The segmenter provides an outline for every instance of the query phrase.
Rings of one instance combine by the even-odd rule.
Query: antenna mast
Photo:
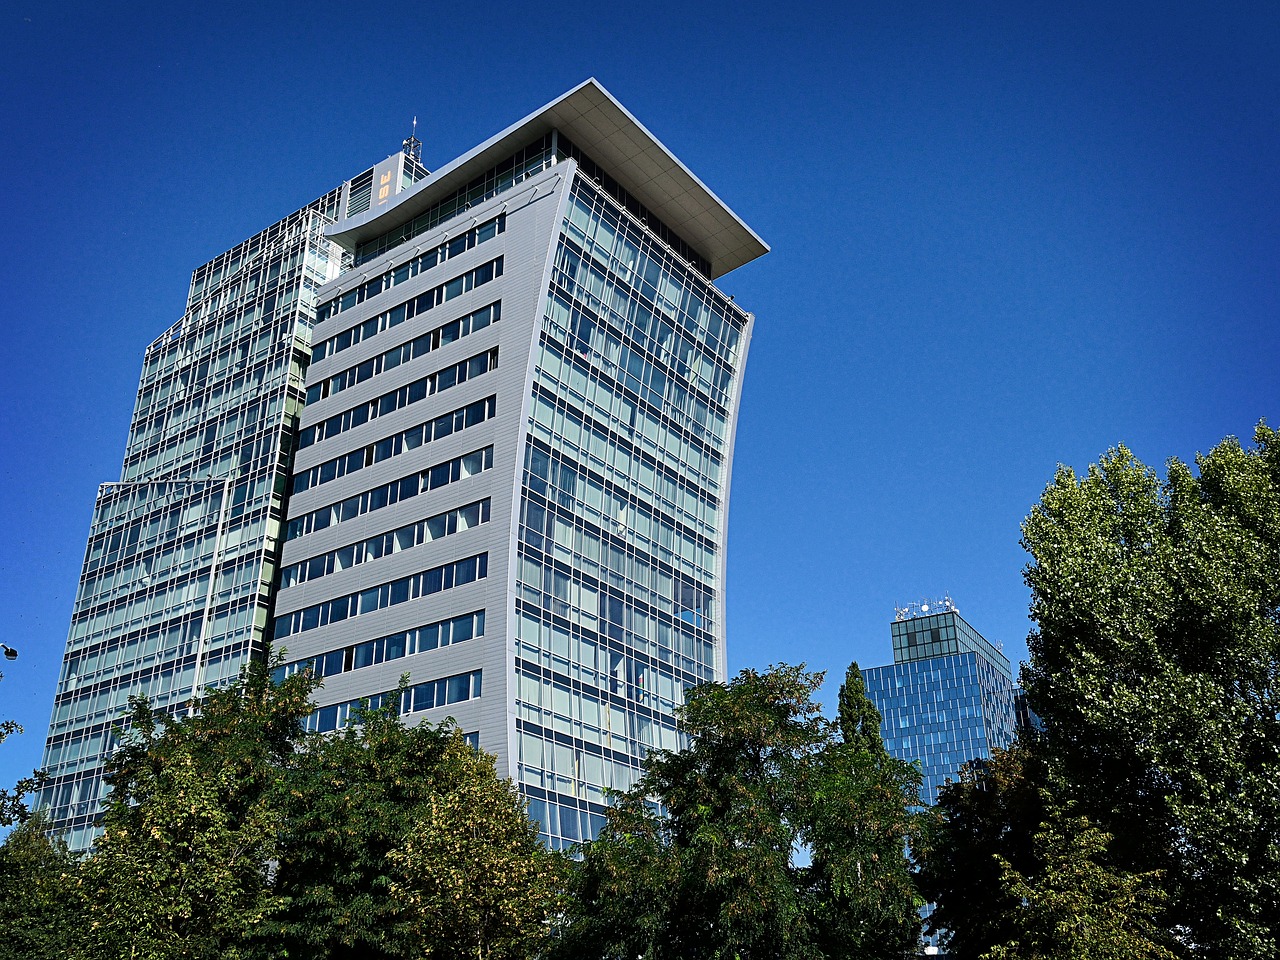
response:
[[[421,165],[421,158],[422,142],[416,138],[416,131],[417,119],[415,115],[412,122],[412,128],[410,137],[405,139],[402,143],[403,150],[405,154]]]

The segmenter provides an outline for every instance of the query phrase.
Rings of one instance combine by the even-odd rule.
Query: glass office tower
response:
[[[379,701],[409,674],[399,709],[414,720],[454,718],[525,790],[548,843],[558,846],[595,834],[608,788],[629,787],[648,749],[679,744],[672,713],[691,684],[724,677],[724,550],[733,435],[752,318],[714,287],[713,280],[767,251],[760,239],[596,82],[590,80],[430,175],[411,146],[196,270],[184,317],[147,349],[120,481],[104,484],[97,499],[43,763],[51,776],[38,801],[76,850],[91,844],[114,730],[133,694],[175,714],[203,689],[229,680],[274,640],[295,669],[311,667],[323,677],[312,728],[336,730],[361,698]]]
[[[310,727],[337,730],[363,698],[378,704],[408,675],[399,710],[413,721],[453,719],[522,786],[548,843],[559,847],[596,833],[607,789],[629,787],[649,749],[679,744],[673,713],[692,684],[724,677],[724,553],[732,444],[752,318],[714,287],[714,279],[768,251],[765,244],[598,84],[588,81],[432,174],[420,165],[415,143],[195,271],[184,317],[148,348],[120,481],[103,485],[95,510],[44,759],[51,777],[39,800],[76,850],[90,845],[103,792],[102,767],[130,695],[146,694],[156,708],[178,713],[203,688],[228,681],[272,643],[288,658],[282,672],[310,668],[323,677]]]
[[[409,718],[452,718],[520,784],[548,843],[558,847],[594,835],[602,821],[606,789],[627,789],[650,748],[679,745],[673,712],[690,685],[724,677],[724,552],[732,444],[752,317],[714,287],[713,279],[767,251],[766,246],[598,84],[590,80],[409,188],[382,211],[345,211],[329,236],[351,253],[353,268],[322,289],[283,549],[274,638],[292,670],[313,668],[325,678],[311,723],[318,731],[339,728],[362,697],[379,703],[409,674],[398,708]]]
[[[100,486],[42,762],[49,777],[37,800],[76,851],[89,847],[103,792],[102,765],[114,745],[113,726],[126,714],[130,695],[147,695],[156,709],[180,712],[199,689],[224,682],[266,648],[292,435],[302,403],[316,290],[339,273],[344,252],[323,234],[339,213],[337,188],[195,270],[184,316],[146,349],[120,480]]]
[[[1009,747],[1015,733],[1015,692],[1010,665],[1003,653],[971,627],[948,600],[901,610],[891,627],[895,663],[862,670],[867,693],[882,715],[881,731],[887,750],[895,757],[922,765],[921,801],[930,805],[936,801],[938,789],[968,761],[990,758],[992,749]]]
[[[398,708],[411,720],[453,718],[524,789],[547,842],[558,847],[595,834],[608,790],[630,786],[649,748],[679,745],[673,711],[693,684],[724,677],[724,550],[733,437],[752,318],[714,287],[714,279],[768,251],[764,243],[596,82],[588,81],[432,174],[421,166],[412,139],[394,155],[195,271],[184,317],[148,348],[120,481],[102,485],[96,506],[44,757],[50,778],[39,800],[76,850],[88,848],[103,795],[102,768],[130,695],[146,694],[156,708],[178,713],[203,688],[228,681],[273,642],[292,670],[311,668],[324,678],[310,727],[337,730],[362,698],[378,704],[408,675]]]
[[[201,689],[235,679],[250,657],[264,655],[269,641],[286,492],[305,384],[318,288],[337,277],[351,256],[325,235],[343,210],[378,210],[427,173],[413,153],[399,152],[195,270],[183,317],[146,349],[120,480],[100,486],[42,762],[49,777],[37,800],[76,851],[90,846],[103,792],[102,766],[114,745],[113,727],[127,714],[129,696],[146,695],[155,709],[178,713]]]

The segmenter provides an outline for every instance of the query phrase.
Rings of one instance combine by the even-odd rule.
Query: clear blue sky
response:
[[[1060,462],[1082,469],[1121,440],[1156,467],[1172,454],[1188,459],[1230,433],[1247,437],[1261,416],[1280,424],[1277,172],[1280,168],[1280,8],[1273,4],[1084,3],[596,4],[170,4],[14,0],[0,14],[0,173],[5,184],[0,433],[0,639],[22,651],[0,685],[0,717],[20,719],[28,733],[0,746],[0,786],[38,765],[97,484],[117,477],[144,346],[180,316],[191,269],[395,150],[416,114],[428,167],[436,167],[593,74],[774,247],[721,284],[756,315],[733,476],[729,570],[730,668],[800,660],[839,676],[849,661],[887,662],[893,605],[949,591],[971,623],[1020,661],[1029,627],[1018,526]]]

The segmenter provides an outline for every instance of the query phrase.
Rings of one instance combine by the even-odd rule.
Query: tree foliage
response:
[[[558,903],[563,856],[542,848],[513,785],[496,777],[491,756],[476,753],[452,724],[404,726],[394,696],[386,710],[358,710],[346,730],[329,737],[303,733],[315,682],[305,671],[275,684],[267,664],[255,664],[239,682],[207,696],[182,717],[157,716],[139,699],[108,772],[111,784],[100,837],[87,858],[76,864],[62,846],[45,841],[38,824],[14,832],[0,851],[0,885],[34,892],[0,905],[0,918],[34,945],[18,955],[75,960],[217,958],[492,958],[531,956],[541,947]]]
[[[192,715],[185,718],[155,717],[145,699],[138,699],[121,746],[107,768],[111,787],[102,822],[104,831],[81,868],[81,884],[89,914],[73,956],[89,958],[232,958],[262,955],[250,945],[264,921],[285,904],[270,882],[269,865],[278,855],[277,840],[284,826],[279,799],[302,737],[301,720],[312,710],[309,700],[314,684],[304,673],[274,685],[265,664],[254,664],[243,682],[209,694]]]
[[[11,831],[0,846],[0,934],[0,960],[64,960],[68,953],[68,935],[76,926],[81,914],[77,877],[77,864],[61,840],[48,838],[45,833],[46,821],[38,812]]]
[[[940,791],[930,840],[920,853],[920,892],[936,905],[928,918],[929,932],[941,935],[948,954],[960,960],[975,960],[997,945],[1013,941],[1019,936],[1016,913],[1019,899],[1002,881],[1006,867],[1033,876],[1038,865],[1035,836],[1046,816],[1045,774],[1042,763],[1025,744],[1016,744],[1008,750],[994,750],[990,759],[964,765],[957,779],[946,784]]]
[[[1120,870],[1136,874],[1158,872],[1168,893],[1162,920],[1178,953],[1216,958],[1250,958],[1280,954],[1280,747],[1280,436],[1261,423],[1250,450],[1230,438],[1196,460],[1198,473],[1171,459],[1164,483],[1121,446],[1080,477],[1063,467],[1023,525],[1023,541],[1033,558],[1026,572],[1036,629],[1029,639],[1031,662],[1023,677],[1033,707],[1044,722],[1044,750],[1063,804],[1113,838],[1108,855]]]
[[[847,669],[845,680],[840,689],[838,701],[838,723],[840,735],[843,742],[874,756],[884,755],[885,749],[880,730],[882,717],[879,711],[866,694],[865,684],[858,663],[854,660]]]
[[[917,801],[918,773],[857,741],[836,741],[834,725],[823,719],[812,697],[822,676],[784,665],[764,672],[745,670],[727,684],[706,684],[690,691],[679,717],[691,744],[686,750],[651,753],[644,777],[614,804],[600,838],[585,847],[581,867],[574,873],[562,948],[563,956],[673,958],[816,958],[828,956],[901,956],[913,950],[918,939],[916,905],[904,857],[913,822],[906,808]]]
[[[455,731],[440,761],[439,788],[414,819],[403,844],[389,853],[388,860],[397,877],[391,884],[392,900],[402,907],[414,942],[431,946],[422,955],[443,960],[514,960],[541,955],[547,945],[552,921],[560,914],[566,858],[562,853],[549,851],[541,842],[515,784],[495,776],[492,756],[475,752]]]
[[[389,897],[393,874],[386,857],[404,841],[412,822],[439,787],[436,774],[450,738],[450,730],[426,724],[407,729],[398,716],[398,695],[386,708],[361,712],[344,730],[314,744],[297,758],[282,803],[286,813],[275,885],[289,902],[267,928],[287,946],[290,955],[325,957],[395,957],[412,955],[411,933],[401,904]]]
[[[1111,837],[1090,825],[1086,817],[1069,817],[1052,807],[1034,837],[1034,871],[1025,875],[1000,856],[994,858],[1001,869],[999,888],[1007,900],[1005,928],[1011,936],[982,955],[983,960],[1174,960],[1174,954],[1160,943],[1166,938],[1154,917],[1164,898],[1155,874],[1134,874],[1113,868],[1106,859]]]
[[[561,857],[543,848],[513,785],[496,777],[492,756],[477,753],[451,724],[405,726],[398,713],[398,695],[383,709],[358,711],[353,724],[298,756],[285,801],[285,824],[275,889],[288,903],[267,929],[295,956],[380,958],[465,956],[479,958],[532,955],[556,906]]]
[[[921,889],[937,903],[928,920],[930,931],[941,935],[948,956],[961,960],[1109,960],[1113,958],[1173,960],[1164,944],[1169,938],[1155,920],[1164,898],[1157,874],[1133,874],[1114,866],[1109,855],[1111,838],[1084,819],[1058,808],[1035,737],[963,767],[958,779],[942,787],[937,808],[939,816],[921,862]]]
[[[905,850],[917,838],[928,818],[915,810],[921,779],[918,769],[889,756],[880,733],[881,714],[867,696],[859,665],[855,661],[848,669],[838,697],[838,738],[818,753],[815,786],[808,810],[803,840],[812,854],[809,871],[810,909],[816,945],[823,956],[840,957],[852,950],[867,960],[889,959],[912,954],[920,941],[919,898]]]

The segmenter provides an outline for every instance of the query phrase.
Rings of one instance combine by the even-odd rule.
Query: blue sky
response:
[[[435,168],[589,76],[595,76],[774,248],[720,283],[756,316],[734,465],[729,562],[730,668],[803,660],[838,679],[849,661],[887,662],[894,605],[949,592],[973,625],[1020,661],[1029,627],[1018,526],[1060,462],[1082,469],[1119,441],[1158,468],[1169,455],[1189,459],[1229,434],[1248,436],[1259,417],[1280,423],[1277,171],[1280,167],[1280,8],[1270,4],[1026,3],[675,4],[628,5],[235,3],[213,6],[14,1],[0,12],[0,105],[7,255],[0,262],[5,342],[0,368],[0,639],[22,651],[0,685],[0,718],[19,719],[28,731],[0,747],[0,786],[38,765],[97,483],[117,479],[143,348],[180,315],[191,269],[395,150],[416,114],[427,166]]]

